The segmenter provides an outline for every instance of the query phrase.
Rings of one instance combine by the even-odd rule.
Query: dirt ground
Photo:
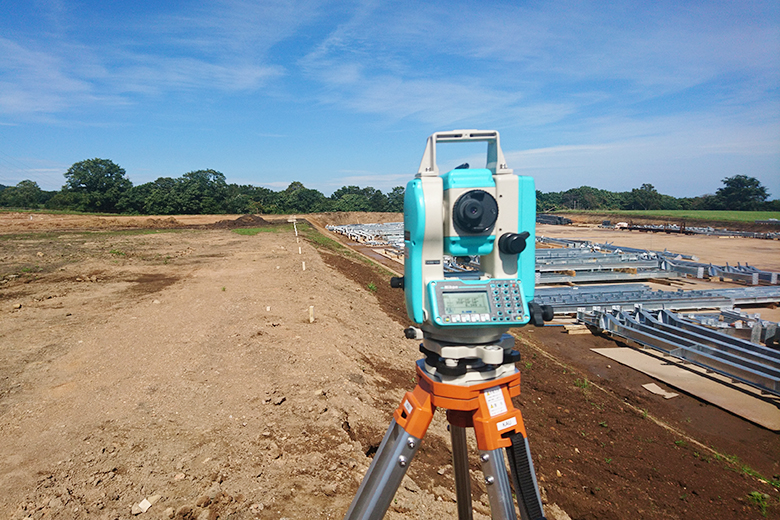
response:
[[[284,216],[271,222],[228,216],[136,218],[0,214],[0,517],[7,518],[236,518],[342,518],[404,392],[413,389],[417,343],[403,338],[402,328],[407,325],[401,291],[388,288],[388,273],[367,263],[362,257],[322,239],[302,221],[298,238]],[[561,327],[519,330],[517,347],[521,352],[522,393],[515,404],[523,413],[549,519],[603,519],[780,518],[780,493],[765,480],[780,480],[780,436],[685,395],[667,401],[640,388],[651,379],[589,352],[592,347],[615,346],[604,337],[563,335]],[[454,487],[444,413],[439,412],[388,513],[390,519],[455,517]],[[765,257],[756,256],[766,244],[742,240],[730,260],[776,270],[780,242],[771,243]],[[472,438],[470,442],[475,519],[490,515]],[[696,243],[696,255],[712,246],[714,263],[729,240],[710,245]],[[261,226],[267,230],[255,235],[239,235],[232,227]],[[153,505],[144,513],[137,507],[145,498]],[[371,215],[341,216],[368,222]],[[326,214],[317,218],[320,224],[333,222]],[[613,233],[614,242],[622,244],[624,236]]]

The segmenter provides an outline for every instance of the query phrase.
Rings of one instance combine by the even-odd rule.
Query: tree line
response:
[[[154,181],[134,186],[127,176],[125,170],[110,160],[96,158],[75,163],[64,174],[66,182],[59,191],[43,191],[35,181],[24,180],[13,186],[0,186],[0,207],[81,211],[90,212],[159,215],[194,214],[284,214],[338,211],[403,212],[404,187],[399,186],[386,193],[371,187],[345,186],[337,190],[329,197],[296,181],[280,192],[257,186],[227,183],[225,174],[211,169],[192,171],[177,178],[161,177]],[[538,212],[552,212],[566,209],[599,210],[619,209],[636,210],[671,209],[757,210],[780,211],[780,200],[769,201],[767,189],[756,179],[742,174],[723,179],[723,185],[715,194],[689,198],[677,198],[659,193],[652,184],[645,184],[628,192],[615,192],[584,186],[561,192],[536,193]]]
[[[224,174],[211,169],[188,172],[178,178],[160,177],[154,181],[134,186],[127,177],[124,169],[109,160],[95,158],[73,164],[64,175],[66,181],[60,191],[44,191],[33,181],[25,180],[14,186],[0,186],[0,207],[27,208],[109,213],[160,215],[193,214],[282,214],[342,211],[403,212],[403,187],[395,187],[387,194],[370,187],[346,186],[338,189],[329,198],[318,190],[306,188],[300,181],[291,182],[286,189],[279,191],[257,186],[228,183]]]
[[[601,210],[722,210],[745,211],[780,211],[780,199],[768,200],[768,191],[757,179],[743,175],[736,175],[722,180],[723,186],[716,190],[715,194],[679,198],[659,193],[653,185],[647,183],[628,192],[615,192],[584,186],[560,192],[543,193],[537,191],[537,212],[554,212],[562,209]]]

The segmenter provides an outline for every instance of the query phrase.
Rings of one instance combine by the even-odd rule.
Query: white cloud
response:
[[[393,121],[402,119],[440,126],[462,121],[501,123],[538,114],[538,124],[548,124],[569,117],[589,116],[593,110],[609,112],[629,108],[638,112],[688,110],[696,97],[711,109],[766,97],[780,80],[780,39],[776,24],[766,23],[766,15],[776,9],[767,4],[754,6],[756,13],[732,9],[727,5],[689,6],[642,4],[604,8],[602,4],[573,2],[522,7],[504,4],[447,4],[393,3],[392,8],[370,2],[336,27],[301,63],[304,73],[321,84],[320,100],[354,111],[381,115]],[[663,96],[681,97],[686,100],[666,99],[656,105],[636,106]],[[687,92],[694,87],[706,90],[703,94]]]
[[[579,140],[581,144],[569,144],[524,150],[504,150],[507,161],[516,173],[534,176],[539,190],[546,191],[560,191],[583,185],[616,191],[629,190],[646,182],[653,184],[662,193],[678,196],[692,196],[715,191],[721,184],[721,179],[738,174],[755,175],[773,194],[778,192],[777,172],[780,168],[780,153],[775,136],[780,136],[780,124],[774,122],[752,125],[706,115],[662,117],[640,121],[604,118],[590,123],[589,131],[582,130],[578,138],[569,134],[568,139]]]
[[[67,62],[52,53],[42,51],[27,47],[6,38],[0,37],[0,112],[10,114],[30,112],[48,112],[60,110],[72,105],[74,98],[83,102],[95,99],[90,83],[69,74]]]
[[[15,39],[0,36],[0,113],[12,114],[39,113],[60,113],[73,107],[118,106],[139,102],[139,96],[157,96],[179,91],[220,91],[228,93],[255,91],[285,74],[284,66],[271,62],[267,52],[277,43],[293,36],[298,29],[320,13],[320,1],[287,2],[279,0],[262,2],[236,1],[220,1],[185,14],[107,21],[99,38],[82,38],[80,29],[66,31],[60,27],[66,14],[62,9],[54,9],[47,20],[59,30],[47,32],[44,27],[38,34]],[[78,27],[91,21],[87,18],[80,20],[70,19]]]

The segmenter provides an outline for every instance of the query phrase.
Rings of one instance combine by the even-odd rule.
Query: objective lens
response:
[[[465,193],[458,198],[453,207],[453,222],[456,229],[459,233],[482,233],[492,228],[497,220],[498,208],[495,198],[484,190],[475,189]]]

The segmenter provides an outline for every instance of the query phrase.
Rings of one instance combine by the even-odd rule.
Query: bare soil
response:
[[[286,217],[267,222],[234,216],[131,218],[1,214],[0,229],[0,517],[7,518],[161,518],[342,518],[404,392],[413,389],[417,343],[403,338],[406,319],[401,291],[389,289],[389,273],[349,250],[321,241],[304,222],[297,238]],[[523,384],[516,405],[523,413],[549,518],[600,519],[780,518],[780,493],[755,474],[780,481],[780,436],[685,395],[667,401],[640,388],[651,379],[589,352],[592,347],[615,346],[612,341],[596,336],[568,336],[558,327],[520,329],[517,335]],[[386,518],[435,518],[457,516],[445,414],[436,416]],[[490,516],[479,464],[474,456],[471,479],[477,519]],[[255,236],[234,233],[238,227],[265,227]],[[748,259],[755,244],[745,241],[738,251]],[[136,506],[145,498],[155,503],[143,514]],[[311,218],[321,224],[330,223],[328,215]]]

